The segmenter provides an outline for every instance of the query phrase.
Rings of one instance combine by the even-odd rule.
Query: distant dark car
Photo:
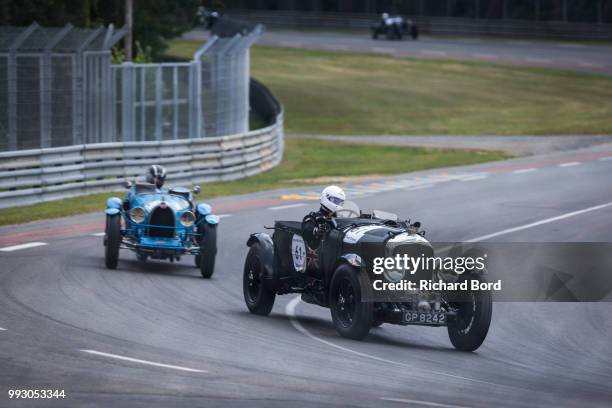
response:
[[[433,247],[418,229],[421,224],[398,220],[395,215],[378,211],[363,214],[354,203],[345,202],[344,207],[327,230],[318,248],[314,249],[308,246],[302,236],[301,221],[275,221],[273,236],[263,233],[252,234],[247,243],[250,248],[245,263],[243,274],[243,291],[247,307],[253,314],[268,315],[271,311],[277,294],[300,293],[303,301],[329,308],[335,328],[341,336],[360,340],[368,334],[371,328],[386,323],[404,325],[446,326],[452,344],[459,350],[472,351],[478,348],[486,337],[491,320],[492,302],[490,291],[442,292],[424,291],[415,293],[410,301],[365,299],[369,285],[362,285],[367,278],[366,265],[372,255],[433,254]],[[486,277],[480,272],[471,271],[462,275],[457,279],[470,279],[486,283]]]
[[[418,39],[419,33],[417,25],[411,20],[405,19],[400,16],[391,16],[387,17],[383,17],[377,25],[371,25],[372,38],[375,40],[380,36],[384,36],[386,39],[391,40],[395,39],[402,40],[404,36],[409,36],[414,40]]]

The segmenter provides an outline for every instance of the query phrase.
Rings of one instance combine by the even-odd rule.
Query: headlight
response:
[[[181,215],[180,220],[181,224],[186,227],[190,227],[194,225],[195,219],[195,215],[190,211],[186,211]]]
[[[129,213],[130,217],[131,220],[136,223],[139,224],[143,222],[145,218],[145,212],[143,208],[141,207],[135,207],[131,209]]]

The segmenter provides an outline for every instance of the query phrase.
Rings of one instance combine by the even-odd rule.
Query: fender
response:
[[[197,212],[202,216],[206,216],[212,213],[212,207],[209,205],[205,203],[201,203],[197,205]]]
[[[251,247],[258,242],[261,248],[260,258],[262,262],[264,285],[270,289],[276,290],[278,285],[278,280],[274,266],[274,245],[272,239],[269,234],[263,233],[255,233],[250,235],[249,239],[247,241],[247,246]]]
[[[366,285],[369,281],[368,275],[360,255],[353,253],[347,253],[340,256],[334,265],[334,267],[329,275],[327,283],[329,285],[333,276],[333,274],[338,267],[343,264],[347,264],[351,266],[354,270],[358,272],[360,282],[362,286],[362,293],[369,293],[369,285]]]
[[[120,210],[122,206],[122,200],[117,197],[110,197],[107,201],[107,209],[116,209]]]
[[[116,208],[107,208],[105,211],[106,215],[110,216],[114,216],[120,214],[120,209]]]
[[[352,266],[360,269],[362,265],[362,260],[360,256],[354,253],[349,253],[342,255],[341,258],[342,259]]]
[[[204,217],[206,222],[210,225],[216,225],[218,224],[220,219],[217,215],[209,214]]]
[[[463,257],[476,259],[477,258],[484,258],[485,260],[484,264],[484,268],[480,269],[476,268],[466,271],[463,275],[470,276],[468,275],[479,276],[484,276],[488,275],[486,258],[486,254],[481,248],[477,247],[472,247],[466,251],[463,255]]]

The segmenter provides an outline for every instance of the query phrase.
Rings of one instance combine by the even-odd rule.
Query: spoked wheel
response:
[[[353,339],[363,339],[369,332],[372,322],[372,303],[366,302],[362,302],[361,289],[357,270],[345,264],[338,267],[333,275],[330,290],[330,307],[333,321],[336,329],[341,336]]]
[[[268,315],[271,311],[274,304],[276,293],[266,288],[263,279],[263,269],[261,259],[261,255],[262,247],[256,242],[250,249],[245,262],[243,273],[243,292],[246,305],[251,313],[262,315]]]
[[[453,300],[450,304],[456,311],[457,315],[455,319],[449,320],[448,325],[448,333],[451,341],[455,348],[462,351],[474,351],[480,347],[487,335],[491,320],[492,310],[492,299],[490,291],[470,291],[455,293]],[[476,277],[474,276],[469,279],[477,279],[481,282],[486,282],[485,278],[481,276]]]
[[[352,325],[355,313],[355,292],[348,277],[344,277],[340,282],[335,306],[339,324],[343,327],[349,327]]]

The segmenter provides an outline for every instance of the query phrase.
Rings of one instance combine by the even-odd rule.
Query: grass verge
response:
[[[612,133],[612,77],[600,75],[549,69],[499,65],[488,63],[393,58],[379,55],[296,49],[253,47],[251,57],[252,75],[268,86],[284,105],[286,114],[285,123],[287,132],[321,134],[411,134],[502,135],[589,134]],[[190,58],[200,42],[195,41],[175,40],[167,52],[173,58]]]
[[[281,165],[267,172],[250,178],[229,182],[212,183],[203,185],[199,199],[203,200],[219,196],[241,194],[264,190],[344,181],[346,177],[373,175],[386,175],[435,168],[471,164],[507,158],[505,153],[485,151],[446,150],[357,144],[301,138],[287,138],[286,143],[285,156]],[[0,210],[0,225],[5,225],[98,211],[102,213],[107,198],[114,194],[122,196],[125,192],[110,193],[109,192],[14,208]]]

